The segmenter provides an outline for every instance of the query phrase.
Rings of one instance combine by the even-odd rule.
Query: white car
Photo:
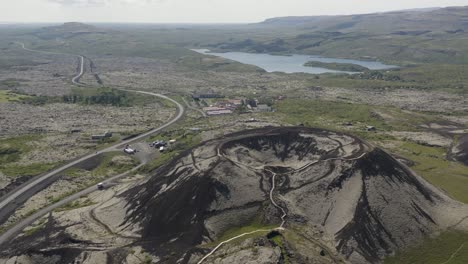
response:
[[[103,190],[104,188],[104,183],[101,182],[97,184],[98,191],[99,190]]]
[[[136,150],[129,148],[125,148],[124,151],[125,153],[130,154],[135,154],[136,152]]]

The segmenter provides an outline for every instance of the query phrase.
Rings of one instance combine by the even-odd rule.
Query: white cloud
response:
[[[164,0],[47,0],[47,1],[65,6],[76,6],[85,7],[106,6],[110,6],[118,4],[139,5],[143,5],[161,2],[166,1]]]

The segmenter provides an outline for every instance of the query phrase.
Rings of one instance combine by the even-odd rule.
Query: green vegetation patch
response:
[[[382,119],[372,114],[372,106],[346,103],[340,102],[294,99],[289,99],[287,100],[279,101],[275,106],[276,111],[282,115],[285,122],[292,124],[299,124],[301,123],[309,126],[313,126],[325,128],[333,128],[346,122],[362,123],[361,129],[363,129],[362,125],[372,125],[386,130],[390,128]]]
[[[462,202],[468,203],[468,168],[461,163],[446,160],[445,155],[447,150],[445,148],[425,146],[415,143],[406,141],[402,143],[392,151],[406,158],[415,162],[415,164],[412,169],[432,184],[442,189],[446,192],[453,198]]]
[[[102,154],[97,158],[99,159],[98,163],[99,165],[95,167],[93,166],[89,169],[85,169],[77,167],[72,167],[64,171],[64,174],[69,177],[79,177],[83,175],[91,175],[99,179],[105,176],[120,174],[130,170],[138,165],[138,161],[134,157],[115,151],[117,152],[107,152]]]
[[[135,96],[131,95],[127,92],[115,89],[109,88],[74,88],[71,95],[64,95],[62,98],[64,103],[75,103],[87,105],[100,105],[125,106],[129,106],[133,105]]]
[[[125,155],[120,152],[109,152],[103,154],[102,162],[96,169],[92,171],[92,175],[93,174],[97,176],[101,175],[118,174],[125,172],[133,168],[138,165],[138,161],[134,158],[128,155]],[[118,156],[122,158],[121,160],[118,160]]]
[[[295,125],[302,124],[309,126],[339,130],[351,131],[369,140],[374,139],[379,140],[392,138],[390,136],[380,133],[372,133],[364,132],[367,125],[376,127],[378,132],[393,131],[422,131],[421,125],[439,120],[438,116],[416,112],[403,111],[394,107],[386,106],[377,106],[362,104],[355,104],[339,101],[329,101],[298,99],[286,99],[275,103],[274,106],[277,112],[272,115],[278,115],[284,122]],[[347,123],[351,123],[353,126],[343,126]]]
[[[225,72],[266,72],[263,69],[253,65],[244,64],[234,61],[213,56],[209,56],[200,54],[194,54],[190,56],[185,56],[181,58],[177,61],[178,65],[185,69],[193,71],[194,70],[212,71]]]
[[[0,165],[0,170],[6,175],[11,177],[24,176],[34,176],[48,171],[59,165],[61,163],[32,163],[34,164],[22,165],[18,164]]]
[[[370,70],[366,67],[360,65],[349,63],[328,63],[316,61],[309,61],[304,64],[304,66],[311,67],[316,67],[323,68],[340,71],[353,72],[362,72]]]
[[[443,233],[437,237],[432,239],[428,238],[422,244],[397,253],[395,256],[386,258],[384,264],[449,264],[468,263],[468,233],[451,231]]]
[[[27,236],[28,236],[32,235],[38,231],[43,229],[45,227],[47,219],[43,218],[41,219],[40,219],[36,225],[29,227],[28,227],[24,230],[24,234]]]
[[[79,200],[73,201],[58,208],[54,210],[56,212],[67,211],[76,209],[96,204],[88,198],[85,199],[81,199]]]
[[[253,218],[251,222],[245,225],[231,228],[227,230],[216,239],[216,241],[209,243],[203,245],[203,247],[211,247],[216,245],[222,242],[245,233],[253,232],[257,230],[268,230],[251,234],[241,237],[240,240],[244,240],[250,237],[256,237],[267,234],[271,230],[277,227],[277,225],[269,225],[263,223],[260,216],[258,216]]]
[[[267,238],[274,243],[274,245],[278,246],[280,248],[282,257],[283,257],[283,262],[286,264],[290,263],[288,254],[284,244],[284,238],[279,231],[274,230],[267,234]]]
[[[9,102],[18,102],[31,97],[26,95],[21,94],[8,90],[0,90],[0,103]]]
[[[178,156],[182,152],[191,148],[197,145],[201,142],[201,136],[197,133],[188,133],[183,130],[175,130],[173,131],[163,131],[162,133],[153,136],[148,139],[148,142],[152,142],[158,140],[163,140],[167,142],[172,139],[176,139],[176,142],[171,144],[168,148],[154,159],[143,166],[137,172],[144,173],[148,173],[154,170],[168,162]]]
[[[466,93],[468,90],[468,67],[461,65],[426,63],[428,64],[413,64],[405,67],[389,70],[381,70],[363,71],[362,73],[349,75],[345,74],[327,74],[315,75],[310,81],[310,85],[317,86],[350,88],[385,89],[407,89],[430,90],[442,90],[455,93]]]
[[[118,89],[103,87],[97,88],[73,88],[71,93],[63,96],[37,96],[17,95],[21,96],[17,101],[33,105],[41,105],[53,103],[62,103],[88,105],[98,105],[122,107],[139,106],[146,105],[150,103],[154,103],[156,101],[160,101],[158,98],[147,96],[132,92],[123,91]],[[163,106],[167,106],[164,101],[161,101]],[[2,97],[0,93],[0,103]],[[167,107],[173,107],[172,105]]]
[[[6,175],[11,177],[22,176],[32,176],[40,174],[49,170],[59,164],[57,163],[42,163],[28,164],[24,165],[18,163],[23,155],[31,151],[33,147],[30,143],[38,140],[42,137],[39,135],[25,135],[16,137],[0,139],[0,171]]]

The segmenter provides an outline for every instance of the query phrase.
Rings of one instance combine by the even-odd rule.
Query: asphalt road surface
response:
[[[156,133],[173,124],[182,118],[185,110],[181,104],[174,100],[166,96],[154,93],[141,91],[136,91],[126,90],[129,91],[150,95],[162,98],[173,102],[177,107],[177,113],[173,118],[163,125],[128,140],[120,142],[102,150],[77,159],[67,164],[53,170],[30,181],[2,197],[0,204],[0,219],[4,219],[20,207],[22,203],[44,188],[48,186],[56,179],[58,174],[69,168],[89,159],[98,156],[101,152],[118,151],[122,150],[125,145],[137,142]]]
[[[61,55],[75,56],[79,58],[80,60],[80,70],[76,76],[75,76],[71,79],[72,83],[76,84],[77,85],[81,85],[78,81],[84,74],[84,56],[58,52],[43,51],[30,49],[25,47],[25,44],[21,42],[17,42],[22,48],[23,49],[28,51],[46,54]]]
[[[97,191],[97,186],[91,186],[91,187],[76,193],[63,199],[56,203],[48,206],[38,211],[17,223],[12,227],[5,232],[0,235],[0,247],[5,243],[9,241],[17,235],[22,232],[22,230],[36,221],[48,213],[53,211],[55,209],[75,200],[92,192]],[[114,181],[126,176],[130,173],[137,170],[145,164],[140,164],[140,165],[127,172],[112,177],[102,182],[106,188],[114,185]]]
[[[47,186],[56,179],[58,174],[69,168],[89,159],[97,156],[103,152],[122,150],[123,146],[139,141],[156,133],[180,120],[183,116],[185,110],[183,105],[172,99],[164,95],[145,91],[123,90],[129,92],[133,92],[157,97],[173,102],[177,107],[176,115],[167,122],[161,126],[148,131],[133,138],[118,143],[99,151],[74,160],[62,166],[31,180],[15,189],[0,199],[0,219],[4,219],[20,207],[22,203]],[[21,222],[10,228],[11,232],[8,231],[1,235],[2,240],[9,237],[21,230],[36,216],[50,212],[53,208],[49,210],[46,208],[39,211]],[[95,189],[94,186],[90,188],[64,199],[63,201],[71,201],[79,197],[88,191],[89,192]],[[45,52],[32,50],[25,48],[23,43],[20,43],[25,50],[36,52],[55,54],[65,54],[63,53]],[[81,72],[72,79],[76,80],[83,72],[83,57],[82,57]],[[119,175],[109,179],[114,181],[118,176],[122,177],[124,175]],[[0,238],[0,246],[2,242]],[[63,205],[65,203],[59,202]],[[55,204],[51,206],[52,208]]]

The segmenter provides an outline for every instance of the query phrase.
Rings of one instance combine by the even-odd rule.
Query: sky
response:
[[[244,23],[259,22],[271,17],[291,16],[334,15],[367,13],[427,7],[468,6],[468,0],[0,0],[0,7],[1,13],[0,22],[117,22],[156,23]]]

